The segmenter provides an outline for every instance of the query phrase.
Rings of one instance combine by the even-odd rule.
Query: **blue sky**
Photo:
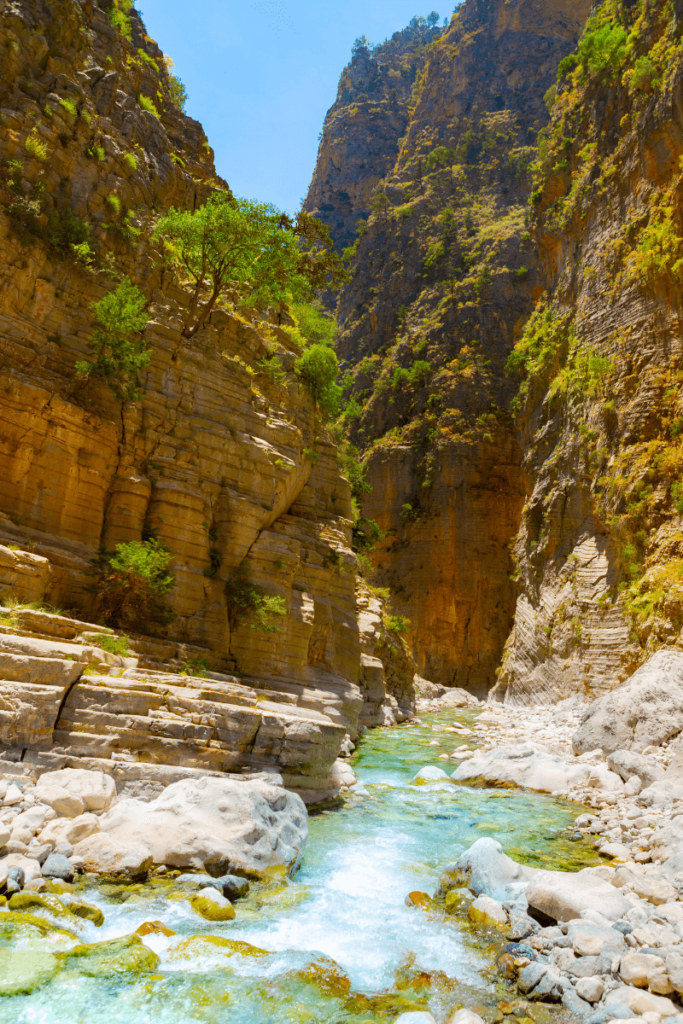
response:
[[[406,26],[413,16],[438,11],[442,19],[452,13],[454,0],[421,4],[420,0],[342,0],[336,3],[315,0],[204,0],[138,0],[148,32],[172,58],[189,94],[187,113],[202,122],[216,154],[216,167],[237,195],[269,201],[291,213],[297,210],[306,192],[315,163],[319,135],[326,112],[334,101],[339,75],[349,59],[354,39],[364,34],[375,44]]]

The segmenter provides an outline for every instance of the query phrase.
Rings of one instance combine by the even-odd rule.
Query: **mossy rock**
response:
[[[170,954],[169,959],[194,959],[198,957],[219,954],[229,957],[234,955],[238,955],[253,958],[258,958],[271,955],[267,951],[240,940],[234,940],[211,935],[195,935],[183,940],[175,946]]]
[[[446,913],[450,914],[467,913],[468,909],[475,898],[467,889],[458,888],[448,892],[445,898],[444,905]]]
[[[135,934],[142,936],[153,934],[161,934],[168,937],[175,935],[176,932],[169,928],[161,921],[147,921],[142,924],[136,929]]]
[[[342,999],[346,999],[351,993],[351,984],[350,980],[341,967],[331,958],[324,956],[320,956],[310,963],[295,971],[291,976],[304,983],[312,985],[321,993],[326,996]]]
[[[220,905],[208,897],[198,895],[194,895],[189,898],[189,902],[195,912],[201,915],[204,919],[215,922],[231,920],[235,919],[235,911],[232,904]]]
[[[56,956],[49,953],[29,950],[13,951],[6,949],[0,949],[0,996],[11,996],[28,994],[48,983],[61,967],[60,962]]]
[[[13,935],[22,930],[28,928],[36,929],[43,936],[63,936],[73,939],[77,938],[76,934],[70,929],[55,925],[43,917],[25,912],[15,912],[10,910],[0,914],[0,935]]]
[[[64,956],[66,968],[93,977],[109,977],[118,975],[147,973],[156,969],[160,962],[159,957],[143,943],[139,935],[129,935],[116,939],[90,944],[78,945]]]
[[[46,893],[39,893],[25,890],[12,895],[9,901],[9,910],[21,913],[33,913],[38,914],[42,911],[59,918],[67,918],[71,916],[69,911],[62,903],[57,896]]]
[[[101,927],[105,920],[105,916],[101,909],[94,904],[77,897],[73,897],[68,902],[67,907],[70,913],[81,919],[88,920],[95,924],[96,927]]]

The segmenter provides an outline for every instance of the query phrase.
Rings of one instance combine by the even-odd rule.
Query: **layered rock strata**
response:
[[[547,290],[514,355],[522,379],[518,420],[525,447],[524,469],[529,488],[514,552],[519,590],[514,627],[505,652],[498,694],[511,702],[551,701],[578,693],[591,697],[613,688],[660,646],[681,644],[681,446],[680,255],[683,251],[680,158],[683,148],[681,121],[681,25],[678,11],[658,3],[644,11],[616,3],[602,5],[591,24],[574,67],[569,67],[559,85],[548,136],[543,146],[532,230],[540,255],[540,285]],[[613,61],[592,65],[586,55],[600,33],[618,42]]]
[[[515,595],[507,544],[517,531],[525,487],[520,467],[522,456],[507,410],[515,389],[504,373],[505,360],[533,304],[538,284],[535,257],[524,228],[525,206],[531,187],[529,168],[538,131],[548,122],[543,99],[561,59],[573,48],[588,13],[588,5],[481,4],[466,1],[430,49],[413,95],[409,122],[395,162],[375,188],[371,217],[356,241],[351,280],[341,295],[338,312],[342,329],[340,352],[349,370],[347,424],[354,443],[367,452],[368,480],[374,491],[365,498],[363,513],[377,521],[386,534],[374,557],[379,585],[391,587],[396,611],[411,620],[409,641],[421,674],[441,684],[466,686],[484,694],[492,682],[513,617]],[[309,195],[317,195],[328,175],[322,155]]]

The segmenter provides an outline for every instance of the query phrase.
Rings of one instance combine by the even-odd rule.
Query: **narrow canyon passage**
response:
[[[500,952],[502,932],[474,930],[444,912],[443,903],[422,909],[405,905],[408,892],[435,893],[442,869],[482,836],[495,837],[509,854],[530,865],[577,870],[598,858],[587,842],[569,842],[578,806],[528,791],[498,787],[479,789],[446,782],[411,786],[415,774],[426,765],[446,764],[439,757],[464,741],[448,729],[455,723],[471,725],[476,716],[471,712],[443,711],[425,716],[421,723],[365,733],[353,762],[360,781],[343,807],[325,810],[312,817],[302,867],[292,880],[253,884],[248,898],[237,902],[235,920],[222,923],[203,921],[179,895],[184,884],[157,877],[149,883],[113,886],[84,880],[78,892],[103,910],[106,919],[101,927],[85,921],[80,942],[94,943],[132,935],[144,922],[160,921],[175,935],[147,934],[142,940],[161,957],[157,969],[151,974],[96,977],[64,970],[46,989],[0,1001],[1,1024],[63,1024],[91,1024],[94,1011],[99,1024],[168,1024],[208,1022],[219,1024],[288,1024],[292,1022],[389,1024],[402,1011],[429,1008],[438,1021],[446,1020],[458,1005],[487,1007],[492,1022],[500,1000],[515,1000],[516,994],[493,967],[492,941]],[[57,934],[49,940],[23,938],[21,949],[60,948]],[[535,1008],[536,1019],[548,1021],[560,1008]],[[222,940],[237,940],[237,946],[221,945]]]

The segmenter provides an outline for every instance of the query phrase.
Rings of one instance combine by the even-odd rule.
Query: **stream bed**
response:
[[[100,928],[84,921],[80,941],[90,943],[132,934],[143,922],[158,921],[176,934],[148,934],[143,941],[161,958],[154,972],[94,977],[66,969],[33,994],[0,999],[0,1024],[374,1024],[389,1024],[403,1011],[428,1008],[440,1023],[461,1005],[495,1008],[500,999],[515,997],[495,969],[490,945],[501,937],[479,931],[436,908],[425,911],[406,905],[405,896],[413,890],[433,894],[444,866],[482,836],[494,836],[509,855],[534,866],[575,870],[599,860],[589,843],[569,841],[570,827],[582,808],[548,796],[503,787],[472,788],[445,782],[416,786],[410,780],[428,763],[453,771],[454,761],[437,760],[440,753],[451,753],[463,740],[444,729],[454,722],[471,725],[477,713],[450,710],[426,716],[421,723],[365,733],[352,762],[361,784],[342,806],[313,813],[302,868],[293,879],[254,884],[248,897],[236,904],[237,918],[229,923],[206,922],[193,911],[171,879],[159,878],[141,886],[83,885],[78,892],[102,908],[106,920]],[[11,939],[0,934],[0,945],[32,951],[65,941],[16,935]]]

